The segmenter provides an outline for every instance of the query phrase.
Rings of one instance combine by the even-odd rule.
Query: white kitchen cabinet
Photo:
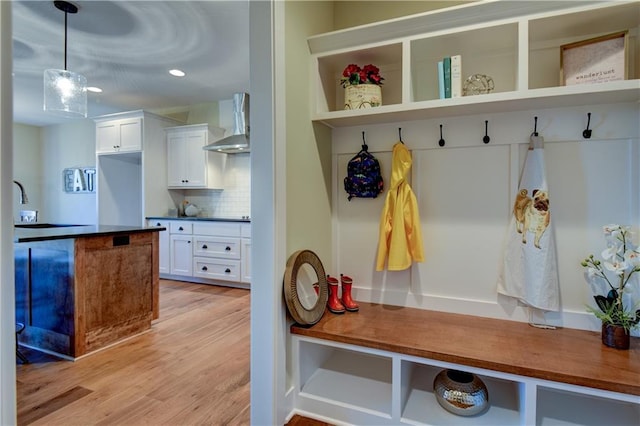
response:
[[[249,284],[248,263],[244,256],[249,256],[246,245],[250,245],[250,224],[242,224],[237,222],[191,220],[169,220],[166,226],[169,233],[169,249],[170,267],[168,272],[161,272],[161,277],[208,284],[219,284],[226,283],[243,287]],[[163,221],[150,219],[148,224],[153,225]]]
[[[226,160],[226,154],[212,151],[206,151],[202,148],[223,135],[224,129],[214,128],[205,124],[174,127],[165,129],[167,141],[167,184],[169,188],[193,188],[222,189],[224,185],[224,171]]]
[[[142,118],[129,118],[125,119],[110,120],[97,122],[96,127],[96,150],[98,154],[103,153],[131,152],[142,150]]]
[[[240,238],[222,237],[203,235],[194,235],[194,256],[215,257],[225,259],[239,259],[241,247]]]
[[[172,275],[191,276],[193,272],[192,245],[192,241],[193,237],[190,235],[176,234],[170,234],[170,272]]]
[[[134,226],[144,226],[147,217],[164,215],[174,204],[166,188],[166,168],[157,166],[166,164],[166,146],[163,128],[178,125],[176,120],[139,110],[102,116],[94,118],[96,129],[96,197],[98,224],[103,225]]]
[[[240,282],[240,261],[241,255],[240,238],[240,224],[231,222],[194,222],[194,238],[195,242],[193,255],[194,269],[194,276],[202,278],[236,282]]]
[[[169,222],[162,220],[152,220],[148,221],[148,226],[163,227],[167,229],[159,232],[159,274],[169,274],[171,265],[170,258],[170,237]]]
[[[192,276],[193,270],[192,248],[193,246],[192,223],[187,221],[169,221],[170,245],[170,274],[182,276]]]

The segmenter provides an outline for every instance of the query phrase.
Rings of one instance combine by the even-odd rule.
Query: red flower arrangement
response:
[[[371,64],[366,65],[362,68],[355,64],[350,64],[344,69],[341,80],[340,79],[342,87],[346,87],[350,85],[369,84],[382,85],[384,78],[380,76],[379,68]]]

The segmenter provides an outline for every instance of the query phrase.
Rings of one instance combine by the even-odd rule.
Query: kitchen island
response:
[[[159,265],[158,260],[158,232],[165,229],[161,227],[146,228],[122,226],[53,226],[44,228],[30,227],[16,227],[14,236],[15,258],[16,320],[26,326],[19,338],[20,344],[73,358],[77,358],[149,329],[153,320],[158,318]]]

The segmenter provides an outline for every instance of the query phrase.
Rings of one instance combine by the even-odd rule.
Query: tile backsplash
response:
[[[173,191],[172,195],[177,205],[185,200],[197,206],[201,210],[198,216],[209,217],[232,218],[247,216],[251,216],[251,190],[250,153],[238,154],[228,155],[226,164],[224,180],[224,190],[187,190]]]

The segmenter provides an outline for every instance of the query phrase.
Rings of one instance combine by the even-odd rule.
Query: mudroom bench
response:
[[[536,328],[524,323],[379,304],[360,303],[360,312],[335,315],[328,312],[312,327],[293,325],[291,329],[295,363],[293,370],[294,412],[335,423],[356,424],[546,425],[551,424],[602,425],[640,425],[640,339],[632,338],[630,351],[618,350],[603,346],[598,332],[562,328],[554,330]],[[490,407],[484,413],[471,417],[456,416],[439,407],[433,392],[433,378],[446,367],[478,374],[488,388]]]

